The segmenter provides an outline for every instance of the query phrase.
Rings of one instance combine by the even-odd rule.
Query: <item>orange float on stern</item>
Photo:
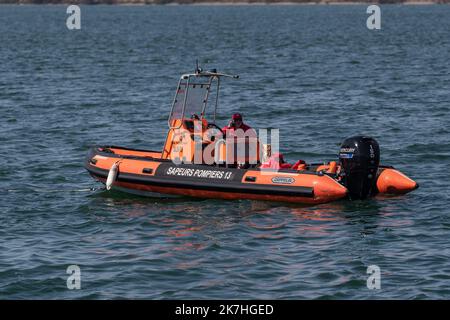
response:
[[[379,193],[394,194],[404,194],[414,190],[418,188],[418,183],[408,177],[402,173],[397,170],[389,168],[385,168],[379,175],[376,184]]]

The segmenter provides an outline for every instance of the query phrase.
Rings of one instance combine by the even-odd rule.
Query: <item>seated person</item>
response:
[[[275,153],[269,158],[267,162],[261,164],[260,168],[267,169],[287,169],[300,170],[304,170],[306,167],[305,161],[301,160],[299,160],[293,165],[289,163],[285,162],[283,155],[280,153]]]
[[[273,169],[288,169],[293,168],[291,164],[285,162],[284,159],[283,155],[280,153],[275,153],[269,158],[267,162],[261,164],[260,168]]]
[[[236,113],[232,115],[232,118],[228,125],[228,126],[223,127],[222,130],[225,135],[229,135],[229,134],[233,135],[234,131],[240,129],[244,131],[242,132],[247,132],[248,130],[252,130],[254,131],[251,127],[243,123],[243,118],[241,114],[240,113]],[[255,135],[256,137],[256,132]]]

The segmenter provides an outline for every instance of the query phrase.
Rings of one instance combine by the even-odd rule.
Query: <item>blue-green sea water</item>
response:
[[[450,299],[450,211],[449,207],[450,157],[450,7],[442,5],[420,6],[382,6],[381,30],[368,30],[366,6],[81,6],[81,30],[66,29],[66,6],[0,6],[0,299],[110,299],[127,298],[150,299],[314,299]],[[159,150],[165,138],[169,108],[180,73],[193,72],[197,58],[203,66],[241,75],[241,79],[224,81],[218,123],[225,126],[231,113],[240,110],[248,124],[256,128],[280,128],[281,151],[290,162],[301,158],[309,162],[335,159],[341,140],[357,133],[371,135],[379,141],[383,164],[393,165],[419,182],[421,188],[405,196],[372,199],[367,201],[343,201],[310,207],[245,201],[149,199],[105,191],[83,168],[84,155],[92,144],[109,144]],[[68,290],[66,269],[70,264],[81,267],[81,290]],[[381,272],[381,290],[369,290],[366,285],[369,265],[379,265]]]

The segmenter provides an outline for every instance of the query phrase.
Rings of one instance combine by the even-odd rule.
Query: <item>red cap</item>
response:
[[[232,115],[232,120],[241,120],[242,122],[242,115],[240,113],[236,113]]]

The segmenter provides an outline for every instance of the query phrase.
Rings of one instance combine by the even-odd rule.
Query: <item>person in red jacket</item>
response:
[[[251,127],[243,123],[243,118],[241,114],[240,113],[236,113],[232,115],[232,118],[228,125],[228,126],[223,127],[222,130],[225,135],[229,134],[233,134],[236,130],[240,129],[244,131],[245,132],[249,130],[253,130]]]

